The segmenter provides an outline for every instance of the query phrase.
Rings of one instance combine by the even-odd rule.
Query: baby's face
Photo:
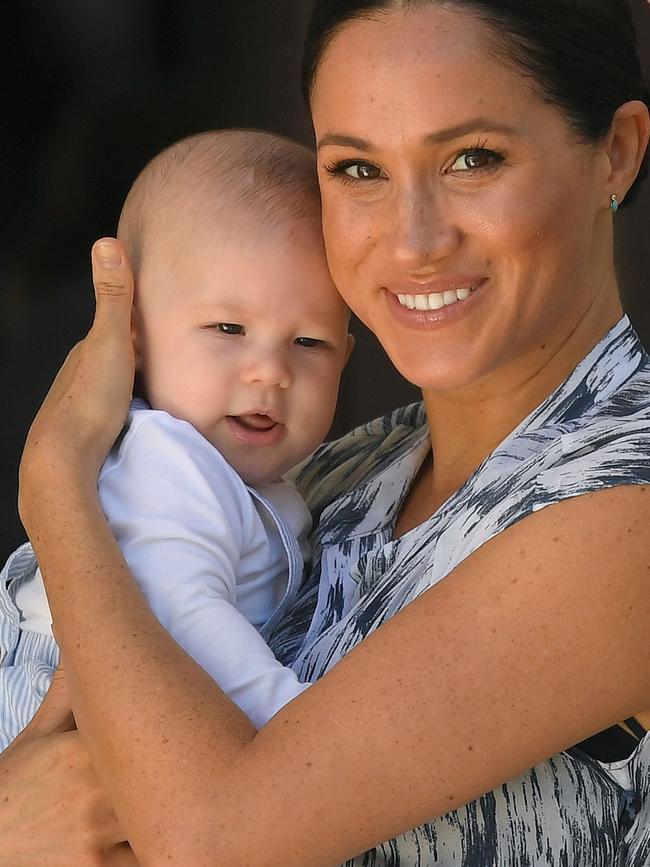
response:
[[[136,344],[148,399],[152,406],[189,422],[217,448],[247,483],[257,485],[276,479],[308,454],[324,439],[332,421],[341,373],[349,353],[346,309],[330,278],[319,230],[295,225],[293,235],[288,227],[269,232],[261,228],[244,240],[222,240],[215,229],[178,226],[169,235],[148,243],[138,281],[135,320]]]

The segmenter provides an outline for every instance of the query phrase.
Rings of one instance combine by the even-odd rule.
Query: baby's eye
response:
[[[225,323],[221,322],[216,324],[216,328],[219,332],[230,335],[241,335],[245,334],[245,329],[243,325],[232,323]]]
[[[319,339],[307,337],[297,337],[294,342],[295,344],[304,348],[315,348],[326,345],[324,341]]]
[[[493,169],[503,162],[505,158],[503,155],[485,148],[473,148],[464,151],[458,155],[450,168],[450,172],[470,173]]]

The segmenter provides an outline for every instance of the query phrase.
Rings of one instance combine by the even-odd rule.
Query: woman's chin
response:
[[[484,365],[478,364],[476,359],[472,359],[466,354],[462,356],[454,352],[452,356],[441,354],[404,352],[404,346],[387,350],[392,364],[405,379],[423,391],[443,391],[461,389],[470,386],[482,377]]]

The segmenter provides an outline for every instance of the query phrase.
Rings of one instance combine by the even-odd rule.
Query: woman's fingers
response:
[[[95,319],[89,334],[68,355],[30,429],[21,463],[19,509],[28,533],[37,532],[39,520],[45,520],[52,503],[37,494],[49,485],[51,491],[73,470],[77,481],[83,478],[94,485],[101,465],[121,429],[127,414],[132,391],[135,365],[131,331],[131,312],[133,293],[133,276],[124,248],[118,240],[105,238],[95,244],[92,252],[93,274],[97,304]]]
[[[0,801],[3,806],[0,812],[0,867],[91,867],[112,863],[124,865],[134,863],[125,847],[117,850],[112,862],[104,856],[124,840],[116,818],[99,784],[77,732],[45,736],[12,747],[0,756]]]
[[[115,238],[102,238],[93,245],[91,256],[93,277],[96,299],[96,311],[93,329],[106,330],[110,336],[124,339],[130,333],[131,313],[133,298],[133,275],[127,259],[123,245]]]
[[[105,431],[110,433],[110,445],[118,435],[127,412],[133,386],[135,363],[131,326],[134,285],[133,274],[123,245],[116,239],[104,238],[94,244],[91,257],[96,301],[96,309],[93,325],[86,340],[82,342],[80,367],[77,373],[78,381],[85,392],[81,404],[95,425],[95,434]],[[89,378],[90,391],[86,390],[85,376]]]

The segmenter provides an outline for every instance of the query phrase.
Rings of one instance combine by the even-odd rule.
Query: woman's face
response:
[[[346,24],[335,35],[321,61],[311,102],[317,139],[328,259],[335,283],[354,312],[373,330],[402,374],[421,387],[434,390],[466,386],[509,368],[520,380],[535,373],[553,351],[562,347],[589,312],[610,311],[615,291],[611,266],[611,219],[607,213],[609,161],[603,148],[579,142],[557,109],[541,100],[524,74],[495,58],[486,26],[470,14],[426,4]]]

